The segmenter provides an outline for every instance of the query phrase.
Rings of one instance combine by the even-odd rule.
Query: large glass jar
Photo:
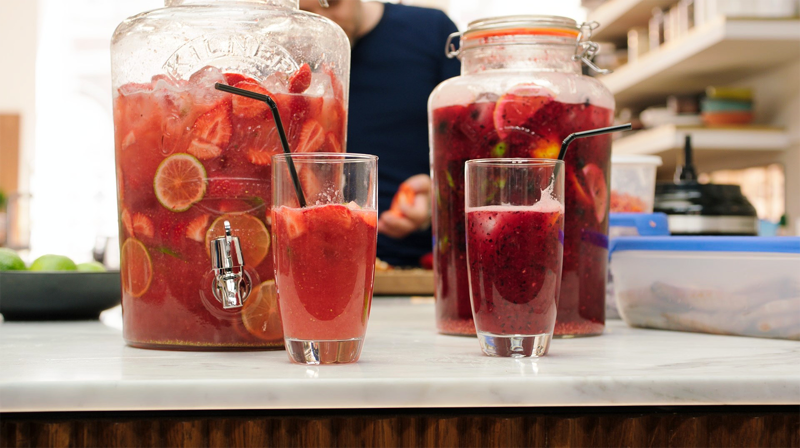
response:
[[[350,47],[343,29],[323,17],[297,10],[297,0],[166,0],[166,7],[132,17],[119,24],[111,44],[118,201],[120,223],[123,335],[128,344],[144,348],[219,349],[283,347],[281,324],[276,303],[272,254],[270,246],[271,155],[282,152],[275,123],[266,104],[215,90],[215,82],[271,95],[277,103],[292,152],[344,151]],[[230,238],[226,237],[225,222],[230,225]]]
[[[429,125],[433,190],[434,265],[437,327],[442,334],[475,335],[470,303],[465,244],[464,186],[464,164],[466,160],[493,157],[521,157],[556,158],[562,141],[569,133],[612,125],[615,102],[612,95],[598,80],[581,74],[581,61],[596,48],[587,38],[592,28],[579,26],[572,19],[550,16],[515,16],[480,20],[471,23],[461,37],[459,50],[448,44],[447,53],[461,57],[462,75],[443,82],[432,93],[429,102]],[[608,182],[611,140],[607,135],[574,141],[566,157],[566,200],[563,273],[555,334],[562,337],[601,334],[604,328],[604,307],[607,260]]]

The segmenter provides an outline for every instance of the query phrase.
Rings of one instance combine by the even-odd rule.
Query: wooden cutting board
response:
[[[384,271],[375,271],[374,295],[434,295],[434,282],[432,270],[417,269],[395,269]]]

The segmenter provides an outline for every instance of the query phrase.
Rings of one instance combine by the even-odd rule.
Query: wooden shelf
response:
[[[663,125],[655,128],[640,131],[614,141],[613,146],[614,154],[626,155],[633,154],[659,154],[669,150],[682,148],[687,134],[692,136],[692,145],[695,150],[773,151],[786,149],[790,143],[789,135],[781,129],[764,127],[742,127],[720,128],[688,127],[680,127],[672,125]]]
[[[626,44],[628,29],[635,27],[647,27],[653,8],[665,8],[677,3],[677,0],[609,0],[588,14],[588,20],[597,22],[601,25],[593,34],[593,40],[618,44]]]
[[[664,164],[658,171],[661,178],[670,177],[678,160],[683,157],[680,155],[686,134],[691,134],[695,161],[699,171],[707,171],[721,169],[736,169],[772,163],[778,161],[783,151],[791,145],[788,133],[781,129],[762,127],[708,128],[698,127],[680,127],[672,125],[663,125],[655,128],[639,131],[628,136],[613,141],[613,155],[631,155],[635,154],[658,155],[662,157]]]
[[[619,67],[615,72],[600,78],[616,97],[617,109],[630,106],[641,107],[656,103],[663,103],[665,97],[671,94],[684,94],[699,93],[709,85],[722,85],[736,81],[785,63],[800,59],[800,20],[734,20],[719,17],[699,27],[694,29],[681,39],[667,43],[657,50],[646,54],[636,62]]]

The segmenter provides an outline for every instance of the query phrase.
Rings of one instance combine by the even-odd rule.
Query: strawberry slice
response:
[[[325,142],[325,134],[323,129],[319,122],[315,120],[310,120],[305,123],[301,129],[298,142],[294,152],[302,153],[305,152],[313,152],[319,149]]]
[[[290,239],[294,239],[302,235],[306,230],[306,222],[304,221],[303,210],[283,206],[276,210],[276,214],[275,215],[277,220],[282,222]]]
[[[187,152],[201,160],[205,160],[219,156],[230,141],[232,134],[232,126],[230,114],[231,110],[231,104],[225,101],[210,110],[199,117],[195,122],[192,128],[192,134],[193,138],[188,147]]]
[[[271,130],[267,131],[261,136],[252,141],[253,145],[247,149],[247,158],[250,163],[261,166],[271,166],[271,158],[273,155],[282,151],[279,134],[276,128],[272,128]]]
[[[130,213],[127,209],[123,209],[120,219],[129,237],[134,237],[134,231],[132,222],[132,218]]]
[[[341,144],[339,140],[333,132],[328,132],[325,136],[325,145],[324,150],[327,152],[342,152],[342,148]]]
[[[313,203],[315,197],[321,193],[323,189],[322,183],[315,172],[308,166],[301,166],[298,170],[298,178],[305,197],[310,204]]]
[[[223,75],[227,84],[231,86],[236,86],[239,82],[246,81],[254,83],[258,83],[254,79],[238,73],[224,73]]]
[[[267,104],[261,101],[237,95],[233,95],[232,102],[234,114],[239,117],[250,118],[259,118],[265,116],[269,108]],[[237,83],[234,87],[265,95],[272,96],[272,94],[255,81],[249,80],[245,80]]]
[[[189,145],[186,151],[190,154],[201,160],[208,160],[220,156],[222,153],[222,149],[218,146],[211,143],[205,142],[200,139],[194,139]]]
[[[310,86],[312,78],[311,70],[308,63],[303,63],[291,76],[289,80],[289,93],[298,94],[305,92]]]
[[[206,234],[208,226],[208,223],[210,216],[206,214],[204,214],[197,217],[190,222],[187,227],[186,232],[186,237],[195,241],[202,243],[205,241]]]
[[[343,204],[327,204],[322,206],[309,208],[305,210],[306,217],[309,223],[320,228],[325,228],[348,229],[352,226],[353,220],[353,216],[350,208]]]
[[[145,215],[141,213],[134,213],[132,217],[132,224],[133,234],[139,238],[144,237],[152,238],[154,235],[154,226],[152,220]]]
[[[247,158],[249,162],[255,165],[264,166],[270,166],[273,153],[265,150],[250,148],[247,153]]]
[[[594,163],[589,163],[582,168],[585,182],[585,187],[592,199],[594,206],[595,216],[599,224],[604,221],[608,208],[608,189],[603,170]]]
[[[377,225],[378,217],[377,212],[370,210],[360,210],[354,213],[358,215],[366,224],[367,226],[375,228]]]

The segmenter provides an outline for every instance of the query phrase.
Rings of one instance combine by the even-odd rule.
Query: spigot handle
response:
[[[224,223],[225,235],[211,241],[210,246],[212,268],[215,275],[213,290],[214,297],[222,303],[224,309],[240,308],[249,295],[251,288],[250,280],[244,269],[245,264],[241,250],[239,238],[232,235],[230,223],[227,219]]]

